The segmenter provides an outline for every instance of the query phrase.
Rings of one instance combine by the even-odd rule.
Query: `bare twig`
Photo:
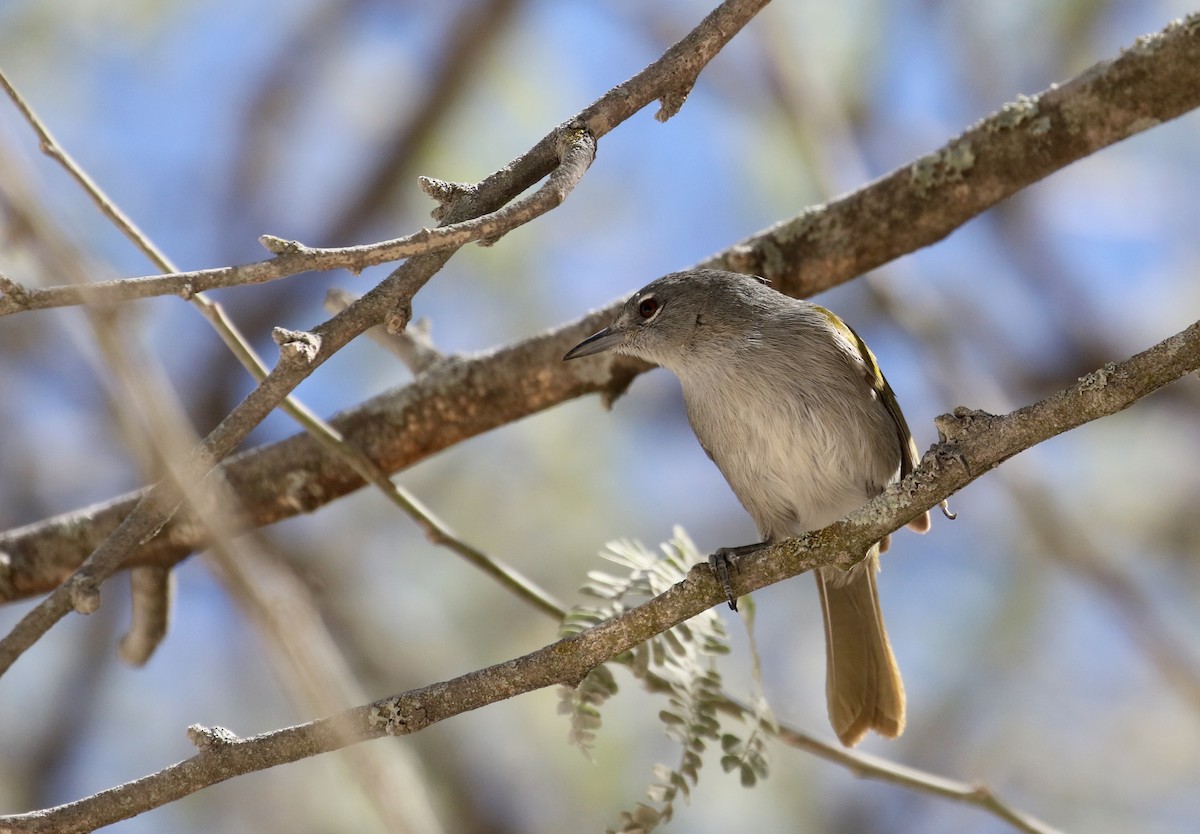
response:
[[[123,234],[132,241],[147,258],[165,273],[177,271],[148,240],[125,214],[105,196],[102,190],[53,137],[45,125],[4,74],[0,71],[0,85],[37,135],[41,151],[61,165],[64,169],[94,201],[101,212],[114,223]]]
[[[802,731],[780,724],[778,736],[783,743],[840,765],[859,777],[898,785],[915,791],[974,806],[986,811],[1026,834],[1059,834],[1058,830],[1035,818],[1004,803],[987,787],[977,784],[967,784],[914,768],[900,765],[870,754],[849,750],[826,743]]]
[[[389,499],[412,517],[432,543],[446,547],[496,579],[540,610],[559,620],[565,612],[561,605],[547,592],[494,557],[463,541],[414,496],[393,483],[363,454],[362,459],[378,474],[368,480],[380,486],[376,478],[381,479],[391,488],[384,490]],[[398,355],[416,375],[443,357],[432,346],[425,330],[415,333],[411,327],[403,333],[389,334],[381,328],[373,328],[367,333]],[[354,301],[349,293],[331,291],[327,296],[326,309],[332,312],[338,312]]]
[[[156,773],[63,806],[29,814],[0,817],[0,832],[80,832],[135,815],[237,775],[339,749],[352,741],[414,733],[450,717],[556,683],[574,684],[593,668],[658,633],[724,601],[726,593],[703,562],[692,569],[685,580],[659,596],[615,618],[526,655],[446,681],[376,701],[328,718],[244,739],[218,728],[197,728],[194,737],[204,742],[198,755]],[[780,542],[744,558],[734,579],[734,593],[742,595],[822,565],[850,566],[862,558],[869,545],[1019,452],[1077,426],[1121,410],[1172,381],[1200,367],[1200,327],[1200,322],[1126,361],[1105,366],[1049,398],[1001,416],[960,409],[937,420],[947,442],[931,451],[913,474],[843,520],[818,531]],[[981,792],[978,803],[1009,820],[1007,806],[987,801]]]
[[[782,743],[843,767],[859,778],[892,783],[919,793],[935,796],[978,807],[1027,834],[1061,834],[1058,830],[1030,815],[1017,810],[1002,801],[985,785],[978,783],[969,784],[890,761],[881,757],[843,747],[839,744],[827,742],[802,730],[776,720],[773,735]],[[716,706],[719,710],[748,723],[758,721],[758,710],[722,692],[722,701]]]
[[[490,242],[561,204],[595,157],[595,140],[583,128],[569,129],[569,144],[548,183],[532,195],[483,216],[407,235],[398,239],[342,248],[318,248],[268,235],[260,236],[260,243],[277,257],[241,266],[179,272],[157,253],[150,256],[167,274],[42,288],[24,287],[18,295],[7,293],[0,298],[0,315],[45,308],[83,304],[109,304],[163,295],[177,295],[189,300],[202,291],[231,286],[260,283],[309,271],[344,269],[357,273],[366,267],[463,246],[474,241]],[[54,148],[52,156],[70,168],[90,194],[100,193],[94,183],[40,130],[44,148]],[[104,202],[101,209],[136,241],[141,241],[144,253],[156,252],[112,203]],[[0,81],[12,97],[18,95],[1,73]],[[34,118],[32,112],[22,106],[27,118]]]
[[[393,503],[413,519],[432,543],[443,546],[462,557],[470,563],[499,581],[501,585],[537,608],[554,615],[561,612],[561,605],[547,592],[532,581],[499,560],[464,542],[415,496],[395,483],[365,454],[350,443],[332,427],[322,421],[302,405],[297,405],[302,423],[310,429],[310,433],[325,450],[335,453],[363,479],[377,488]]]

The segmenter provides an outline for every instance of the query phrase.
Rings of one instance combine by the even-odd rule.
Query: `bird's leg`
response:
[[[725,592],[729,606],[732,610],[737,611],[737,603],[730,584],[729,573],[730,566],[737,570],[737,559],[748,554],[758,551],[767,546],[768,542],[762,542],[741,546],[718,549],[708,557],[709,566]]]

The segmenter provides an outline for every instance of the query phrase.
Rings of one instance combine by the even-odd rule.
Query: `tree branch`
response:
[[[791,296],[806,297],[938,241],[975,216],[1027,186],[1099,150],[1200,107],[1200,17],[1199,13],[1167,25],[1161,32],[1143,36],[1112,61],[1101,61],[1072,80],[1007,104],[941,148],[887,174],[863,188],[777,224],[712,257],[701,265],[760,275]]]
[[[37,812],[0,817],[0,832],[83,832],[136,815],[232,777],[388,735],[409,735],[453,716],[553,684],[574,685],[592,669],[653,636],[725,600],[725,593],[705,563],[692,568],[687,578],[664,593],[622,615],[523,656],[438,683],[382,699],[335,716],[243,739],[221,728],[193,727],[188,731],[201,751],[191,758],[152,774],[72,803]],[[774,544],[742,558],[732,583],[738,596],[823,565],[852,566],[872,544],[1022,450],[1090,421],[1119,411],[1166,384],[1200,368],[1200,327],[1198,323],[1121,363],[1107,365],[1047,399],[1001,416],[961,408],[936,420],[946,442],[931,449],[915,472],[845,519],[823,529]]]
[[[930,794],[953,801],[981,808],[1026,834],[1062,834],[1058,830],[1035,818],[1008,805],[983,785],[963,783],[917,769],[897,764],[876,756],[829,745],[796,729],[780,724],[778,737],[783,743],[844,767],[858,777],[895,784],[918,792]]]
[[[183,500],[181,485],[199,484],[217,463],[232,453],[236,446],[316,368],[356,336],[394,314],[446,262],[453,250],[413,258],[361,299],[309,333],[276,329],[276,340],[280,346],[280,361],[262,381],[202,442],[181,470],[186,474],[176,482],[164,480],[148,490],[119,525],[82,563],[79,569],[19,621],[9,634],[0,639],[0,676],[49,629],[71,611],[91,614],[99,604],[99,584],[118,569],[128,554],[141,543],[155,536],[165,521],[175,514]],[[594,151],[594,139],[584,130],[572,129],[569,140],[558,145],[564,163],[538,192],[549,191],[553,205],[557,205],[586,169]],[[547,205],[536,193],[513,208],[532,203]]]

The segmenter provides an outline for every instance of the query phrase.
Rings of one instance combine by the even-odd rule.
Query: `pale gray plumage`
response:
[[[630,298],[611,325],[567,353],[566,360],[614,349],[669,368],[680,379],[689,421],[696,435],[768,542],[824,527],[857,509],[916,465],[916,450],[901,412],[869,349],[841,320],[822,307],[781,294],[752,277],[709,269],[670,274],[650,284]],[[870,728],[889,738],[901,734],[905,719],[904,689],[880,615],[875,576],[880,546],[875,545],[864,561],[848,572],[826,567],[815,572],[824,614],[827,643],[827,695],[831,721],[842,743],[853,746]],[[927,513],[908,526],[923,532],[930,525]]]

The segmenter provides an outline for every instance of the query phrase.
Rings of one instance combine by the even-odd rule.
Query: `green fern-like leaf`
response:
[[[595,741],[596,732],[601,725],[600,707],[618,691],[615,679],[606,665],[594,668],[574,689],[564,686],[559,688],[560,701],[557,712],[571,716],[567,741],[577,747],[588,757]]]
[[[711,746],[721,747],[720,767],[727,773],[737,771],[743,785],[751,786],[767,774],[765,742],[774,726],[759,690],[752,731],[745,739],[723,725],[720,707],[725,703],[716,658],[729,652],[728,635],[720,613],[710,609],[624,653],[617,661],[652,692],[664,694],[668,705],[658,713],[666,735],[680,746],[676,766],[655,765],[645,801],[618,815],[618,834],[647,834],[672,819],[678,798],[688,799],[698,783],[705,752]],[[686,578],[688,570],[703,557],[683,531],[677,529],[658,555],[635,541],[611,542],[601,556],[624,573],[616,575],[592,570],[581,590],[593,603],[573,609],[563,621],[562,634],[576,634],[661,593]],[[606,665],[593,670],[575,690],[564,689],[558,711],[571,716],[570,740],[588,754],[600,724],[600,706],[617,691],[615,680]]]

